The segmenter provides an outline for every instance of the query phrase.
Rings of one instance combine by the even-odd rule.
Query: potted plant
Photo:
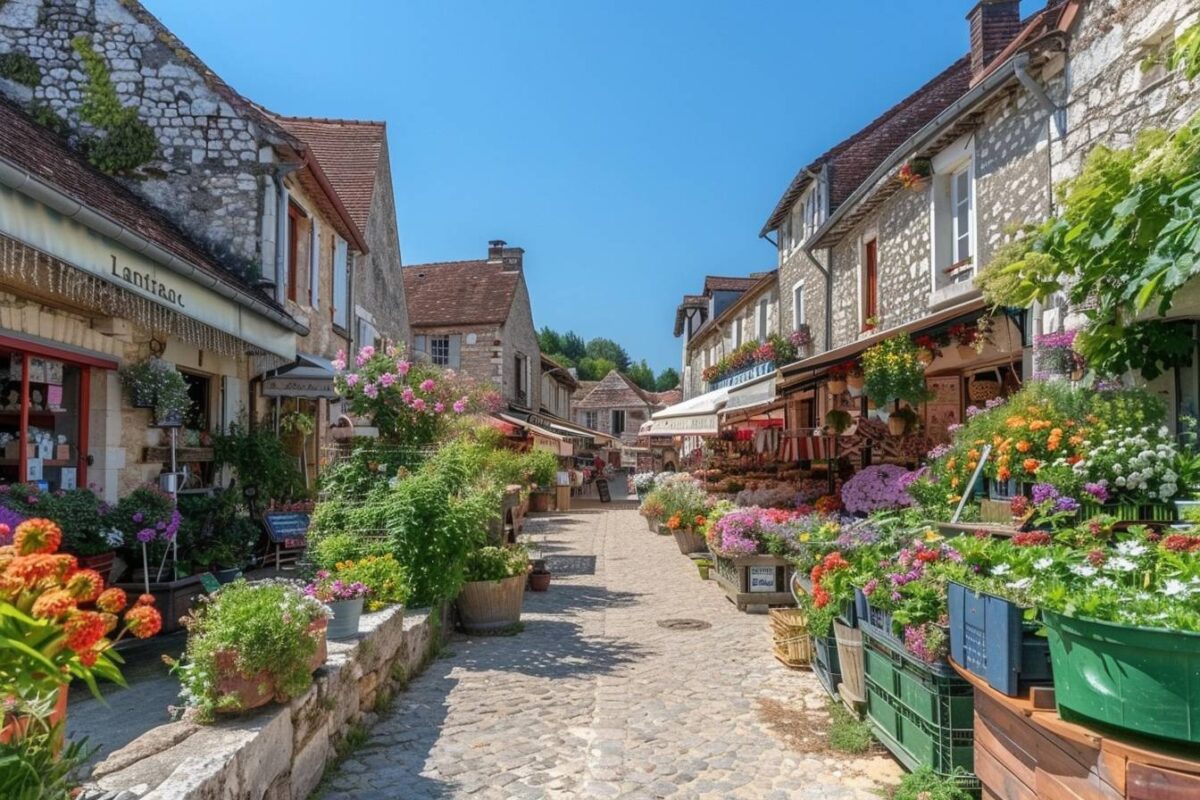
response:
[[[68,686],[76,677],[86,682],[97,697],[96,677],[124,685],[112,647],[126,635],[147,639],[161,630],[162,620],[150,597],[142,596],[129,608],[125,592],[117,588],[106,588],[103,577],[94,570],[74,568],[74,556],[57,552],[64,536],[58,524],[46,518],[32,518],[21,522],[13,532],[0,525],[0,539],[12,535],[12,543],[0,559],[0,638],[6,645],[0,648],[0,679],[5,697],[30,699],[38,698],[52,703],[51,725],[66,720]],[[6,709],[0,713],[0,744],[23,736],[30,721]],[[116,636],[110,635],[123,620],[123,628]]]
[[[174,366],[158,358],[151,358],[144,361],[129,365],[121,370],[121,378],[129,394],[131,403],[135,407],[150,408],[154,409],[155,423],[161,427],[181,427],[190,404],[186,382]]]
[[[468,553],[465,568],[465,580],[456,601],[461,625],[468,633],[494,633],[510,629],[520,621],[521,608],[526,580],[530,567],[528,554],[523,548],[487,546]]]
[[[656,531],[663,514],[663,505],[657,489],[650,492],[642,502],[639,510],[646,520],[650,531]]]
[[[704,535],[698,531],[703,530],[706,522],[705,518],[701,513],[689,518],[684,517],[685,511],[678,511],[667,520],[666,526],[674,537],[681,554],[688,555],[707,551],[707,543]]]
[[[887,422],[890,433],[895,436],[901,436],[914,430],[919,420],[918,416],[914,410],[909,406],[905,406],[890,416]]]
[[[1084,366],[1082,358],[1073,348],[1076,330],[1042,334],[1034,337],[1034,376],[1043,379],[1064,379]]]
[[[315,432],[316,427],[314,417],[297,409],[281,415],[279,422],[279,430],[285,437],[285,444],[290,454],[298,456],[303,453],[305,441]]]
[[[847,386],[847,377],[850,371],[856,367],[853,361],[849,361],[833,365],[828,370],[828,376],[827,389],[832,396],[837,396],[845,393]]]
[[[852,397],[860,397],[863,393],[865,378],[862,368],[856,363],[849,369],[846,375],[846,384],[847,390]]]
[[[913,338],[913,342],[916,348],[916,353],[917,359],[923,366],[927,367],[931,365],[935,359],[941,355],[941,351],[939,343],[933,336],[927,335],[922,335]]]
[[[358,634],[360,617],[363,609],[364,600],[370,593],[370,588],[361,582],[344,580],[338,573],[333,573],[327,570],[319,570],[314,580],[304,588],[304,593],[327,606],[330,613],[326,634],[329,639],[347,638]]]
[[[166,428],[179,428],[183,426],[185,417],[191,406],[187,385],[179,371],[172,369],[162,373],[160,377],[160,386],[155,396],[154,415],[156,426]]]
[[[553,453],[540,449],[534,449],[525,455],[523,459],[530,483],[535,487],[530,494],[530,511],[537,512],[549,512],[551,500],[554,494],[553,486],[558,468],[558,459]]]
[[[842,435],[852,425],[852,419],[850,415],[847,411],[839,409],[833,409],[826,413],[824,420],[826,430],[833,435]]]
[[[925,383],[924,367],[917,357],[917,347],[907,335],[897,335],[886,339],[867,349],[862,358],[865,377],[865,394],[883,408],[896,399],[912,404],[917,404],[929,398],[931,394]]]
[[[903,188],[915,192],[919,192],[925,189],[932,174],[932,162],[930,158],[919,157],[913,159],[901,166],[897,174],[897,178]]]
[[[548,590],[551,582],[552,574],[544,562],[540,561],[534,565],[529,574],[529,589],[536,592],[544,592]]]
[[[328,611],[317,599],[306,595],[298,583],[280,580],[248,582],[239,579],[204,598],[185,622],[189,634],[183,659],[169,662],[181,681],[182,694],[190,707],[189,716],[201,722],[213,721],[216,714],[235,713],[263,706],[273,701],[284,702],[305,692],[312,681],[312,674],[327,659],[326,634]]]
[[[158,387],[158,371],[165,366],[159,359],[153,358],[126,365],[121,369],[119,375],[128,393],[131,405],[135,408],[153,408]]]
[[[336,577],[344,582],[359,583],[367,587],[368,591],[364,607],[369,611],[377,611],[386,607],[406,604],[411,594],[411,587],[408,572],[395,558],[392,553],[373,553],[350,559],[336,561],[331,567]]]
[[[950,341],[954,343],[960,359],[967,361],[978,355],[977,347],[979,343],[978,331],[976,326],[963,323],[956,323],[949,328],[948,335]]]

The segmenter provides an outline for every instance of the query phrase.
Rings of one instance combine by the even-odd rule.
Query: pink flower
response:
[[[353,388],[358,384],[360,380],[360,376],[355,373],[350,373],[345,376],[345,379],[347,386]]]
[[[400,376],[406,376],[409,372],[411,368],[410,362],[403,360],[399,360],[396,364],[396,370]]]
[[[332,363],[333,368],[340,372],[346,368],[346,354],[344,350],[340,350]]]
[[[362,348],[356,358],[356,362],[357,366],[361,367],[375,355],[375,350],[373,346],[367,345]]]
[[[426,405],[425,401],[420,398],[416,398],[412,404],[412,408],[417,411],[421,412],[425,411]]]
[[[363,389],[364,394],[368,397],[373,399],[378,396],[378,389],[376,384],[372,383],[366,385]]]
[[[433,379],[425,379],[419,386],[422,392],[428,393],[433,391],[436,385]]]
[[[455,413],[462,414],[466,410],[467,404],[465,397],[454,402],[452,407]]]
[[[390,373],[383,373],[379,378],[379,384],[384,388],[392,386],[396,382],[397,378],[396,374]]]
[[[442,414],[445,410],[445,405],[441,402],[437,402],[434,406],[435,413]]]
[[[415,396],[413,390],[409,387],[405,387],[402,393],[402,400],[407,404],[411,405],[413,401]]]

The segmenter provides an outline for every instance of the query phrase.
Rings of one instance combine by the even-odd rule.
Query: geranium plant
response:
[[[370,588],[365,584],[359,581],[350,581],[341,576],[326,570],[319,570],[316,575],[315,579],[304,587],[304,592],[307,596],[312,597],[325,604],[362,598],[366,598],[370,593]]]

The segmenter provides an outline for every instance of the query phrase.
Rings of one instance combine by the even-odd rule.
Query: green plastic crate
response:
[[[931,726],[958,729],[972,729],[974,722],[974,693],[970,683],[956,676],[948,677],[931,670],[927,665],[886,641],[865,635],[864,658],[866,675],[919,719]]]
[[[814,673],[823,687],[834,699],[838,699],[838,685],[841,681],[841,669],[836,644],[835,636],[813,636],[814,649],[811,666]]]
[[[906,707],[897,697],[878,685],[868,676],[866,680],[867,696],[867,719],[876,737],[904,766],[911,770],[929,766],[936,774],[948,776],[957,774],[959,786],[977,794],[981,784],[973,773],[974,727],[962,729],[934,726],[924,721]]]

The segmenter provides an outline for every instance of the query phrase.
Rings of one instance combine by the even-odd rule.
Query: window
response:
[[[349,271],[347,243],[335,234],[333,249],[333,300],[331,313],[333,323],[343,329],[348,328],[349,312]]]
[[[869,319],[878,317],[878,266],[877,239],[873,238],[865,243],[863,250],[862,289],[862,323],[865,328]]]
[[[626,420],[626,415],[624,409],[616,409],[611,411],[611,428],[610,432],[614,435],[619,435],[625,432]]]
[[[584,427],[595,430],[598,423],[598,416],[596,411],[586,411],[582,413]]]
[[[209,419],[211,381],[210,377],[191,373],[179,370],[187,387],[188,396],[191,401],[191,406],[186,415],[184,422],[187,429],[203,431],[210,431]]]
[[[303,213],[295,203],[289,202],[287,211],[288,225],[286,287],[286,297],[293,302],[297,301],[298,293],[299,258],[299,245],[301,233],[301,221],[303,217]]]
[[[931,289],[934,295],[931,301],[936,305],[957,296],[970,287],[975,270],[974,264],[976,253],[976,222],[975,218],[973,144],[969,134],[952,143],[931,159],[932,175],[930,195],[931,241]]]
[[[769,298],[763,297],[758,301],[757,316],[757,338],[759,342],[765,342],[768,334]]]
[[[732,345],[734,349],[740,347],[743,342],[743,319],[739,317],[733,321],[732,340]]]
[[[432,363],[439,366],[450,366],[450,336],[431,336],[429,339],[429,353]]]
[[[793,313],[793,330],[798,330],[802,324],[806,323],[804,300],[804,287],[803,282],[797,282],[792,289]]]
[[[528,401],[528,371],[526,367],[526,357],[521,354],[515,354],[513,363],[514,369],[513,377],[514,395],[515,401],[520,404],[526,404]]]
[[[953,253],[954,265],[960,265],[971,259],[971,215],[970,166],[968,163],[951,176],[951,205],[953,217]]]

